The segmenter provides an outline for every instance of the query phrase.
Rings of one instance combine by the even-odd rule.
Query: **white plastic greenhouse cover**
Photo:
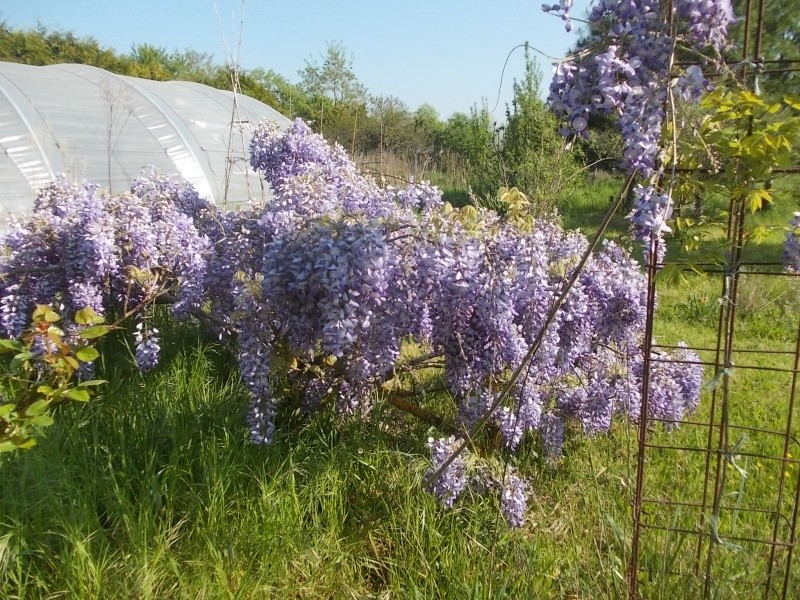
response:
[[[118,75],[91,66],[76,64],[33,66],[0,62],[0,189],[0,223],[10,214],[30,212],[38,189],[62,172],[77,181],[88,180],[116,193],[127,190],[134,179],[151,167],[165,174],[177,174],[192,183],[201,195],[221,206],[232,207],[252,199],[261,200],[269,198],[269,189],[249,166],[249,142],[256,125],[263,120],[270,120],[285,128],[291,122],[269,106],[249,97],[190,82],[178,81],[160,82]]]

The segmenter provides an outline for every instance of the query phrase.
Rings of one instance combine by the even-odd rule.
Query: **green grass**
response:
[[[549,465],[538,458],[536,442],[528,443],[517,461],[530,476],[531,502],[528,523],[520,530],[508,530],[492,497],[464,497],[450,511],[443,510],[420,486],[426,466],[424,443],[433,430],[392,408],[379,405],[371,418],[338,423],[326,412],[307,420],[285,419],[271,447],[249,445],[243,423],[248,397],[226,350],[205,339],[197,329],[164,322],[164,361],[154,372],[140,377],[123,355],[112,355],[101,370],[110,382],[89,406],[66,406],[36,449],[0,463],[0,598],[522,598],[623,598],[632,529],[630,503],[635,480],[636,436],[633,425],[617,422],[611,435],[569,438],[561,464]],[[743,279],[737,344],[741,348],[790,348],[796,338],[800,299],[794,282],[752,276]],[[720,280],[692,275],[684,280],[662,283],[656,333],[660,342],[684,340],[695,346],[714,346]],[[797,486],[796,465],[786,478],[777,462],[742,458],[730,469],[720,533],[768,538],[773,522],[740,509],[773,507],[780,477]],[[696,537],[647,529],[643,538],[642,591],[646,598],[696,598],[703,579],[693,576]],[[790,375],[739,368],[732,379],[731,418],[734,423],[778,429],[785,425]],[[650,453],[644,486],[647,497],[698,500],[702,490],[703,456],[661,449]],[[715,598],[758,597],[767,557],[763,546],[743,543],[740,548],[717,546],[713,589]],[[699,518],[695,508],[664,510],[650,504],[647,515],[653,522],[694,529]],[[679,446],[705,446],[707,430],[686,424],[673,432],[655,432],[654,441]],[[575,196],[572,207],[562,213],[567,224],[583,211],[589,228],[604,204],[586,192]],[[742,438],[741,450],[779,456],[782,442],[774,436],[751,433]],[[785,366],[792,359],[768,354],[737,354],[739,365]],[[757,251],[776,259],[781,233]],[[711,393],[706,390],[695,421],[707,418]],[[782,210],[760,216],[778,224],[785,216]],[[800,577],[795,575],[792,590],[799,593]]]
[[[298,427],[282,430],[275,445],[260,449],[247,443],[243,423],[246,393],[236,376],[227,372],[208,345],[181,350],[157,373],[141,378],[130,372],[109,386],[102,398],[83,410],[74,406],[60,414],[59,425],[35,450],[2,465],[3,483],[0,493],[0,597],[40,598],[62,594],[75,598],[292,597],[380,597],[387,589],[406,597],[486,597],[492,588],[520,597],[526,572],[551,570],[537,556],[535,539],[504,531],[493,553],[488,545],[496,524],[496,511],[482,498],[446,513],[418,484],[426,467],[420,448],[426,432],[418,426],[385,433],[372,422],[353,422],[338,431],[324,414]],[[539,587],[545,592],[551,585],[544,580]]]
[[[736,449],[735,466],[729,464],[718,528],[720,535],[766,539],[772,535],[773,518],[765,513],[744,513],[742,509],[775,510],[779,482],[783,476],[792,494],[797,485],[797,466],[789,466],[784,475],[782,464],[773,458],[783,457],[782,436],[737,428],[742,426],[784,432],[792,378],[790,373],[752,369],[756,367],[792,369],[800,305],[800,296],[794,282],[782,279],[750,276],[741,279],[737,327],[730,392],[730,442]],[[662,290],[656,336],[663,344],[685,339],[692,346],[715,348],[720,279],[693,276],[681,285]],[[645,488],[645,496],[688,502],[701,502],[703,495],[703,476],[706,466],[704,454],[671,449],[658,449],[650,453]],[[717,597],[763,596],[769,549],[763,544],[736,542],[716,546],[713,574]],[[697,540],[695,536],[678,536],[650,530],[645,537],[646,565],[660,562],[680,540],[684,546],[677,554],[676,570],[692,573]],[[649,505],[648,521],[694,531],[701,519],[698,507],[668,508]],[[674,432],[662,432],[654,436],[653,443],[681,447],[706,448],[709,442],[708,426],[684,425]],[[789,540],[788,521],[794,499],[785,497],[783,503],[784,518],[779,527],[778,540]],[[706,390],[699,410],[691,418],[693,422],[708,423],[712,392]],[[702,589],[702,578],[683,580],[694,598]],[[651,583],[653,592],[678,579],[663,575]],[[785,552],[776,553],[776,574],[780,573],[779,590],[782,583]],[[787,356],[741,350],[759,350],[788,350]],[[714,361],[714,351],[699,352],[703,359]],[[798,411],[795,406],[793,432],[797,435]],[[670,593],[662,592],[651,597],[671,598]],[[745,454],[766,455],[772,459],[753,458]],[[713,448],[718,443],[718,428],[712,438]],[[711,464],[711,487],[716,459],[714,455]],[[800,583],[795,576],[793,590],[800,591]],[[721,403],[721,391],[719,387],[717,401]]]
[[[588,236],[595,234],[598,226],[621,189],[624,182],[621,177],[602,172],[591,173],[578,185],[566,192],[559,204],[559,210],[564,227],[570,229],[579,229]],[[614,216],[609,226],[607,236],[613,239],[627,235],[629,226],[625,216],[626,209],[622,208]]]

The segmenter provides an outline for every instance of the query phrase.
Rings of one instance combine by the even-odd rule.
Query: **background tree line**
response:
[[[240,92],[259,100],[291,118],[300,117],[310,122],[315,130],[346,148],[366,169],[390,178],[428,177],[448,190],[460,190],[464,199],[468,188],[478,197],[492,198],[500,186],[516,187],[543,203],[541,191],[560,189],[585,159],[594,162],[597,153],[580,147],[578,152],[566,152],[555,120],[541,98],[541,72],[526,50],[526,68],[520,80],[514,82],[514,101],[507,107],[505,123],[494,123],[486,106],[474,105],[469,113],[458,112],[443,120],[431,104],[423,104],[414,111],[395,95],[371,95],[355,74],[352,57],[340,42],[329,42],[324,53],[307,59],[296,83],[270,69],[235,69],[230,65],[215,62],[212,55],[191,49],[170,51],[150,44],[135,45],[126,53],[102,47],[95,39],[40,26],[33,29],[15,29],[0,21],[0,60],[35,65],[78,63],[95,66],[118,74],[157,80],[187,80],[230,91],[235,80]]]

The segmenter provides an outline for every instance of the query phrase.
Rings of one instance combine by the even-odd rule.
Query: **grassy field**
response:
[[[424,443],[433,430],[390,407],[379,406],[373,418],[336,427],[330,414],[318,414],[309,421],[285,420],[272,447],[260,448],[248,444],[244,424],[247,395],[226,349],[206,340],[197,328],[165,322],[163,364],[145,377],[135,373],[124,356],[111,356],[101,370],[109,383],[100,397],[87,406],[68,406],[36,449],[0,464],[0,597],[5,598],[575,598],[623,598],[632,527],[630,505],[635,477],[636,430],[629,423],[617,422],[611,435],[568,438],[563,461],[552,466],[539,458],[535,441],[527,444],[517,463],[530,474],[530,516],[525,528],[509,531],[490,497],[466,497],[446,512],[420,486],[427,465]],[[793,280],[754,277],[744,279],[737,342],[741,348],[790,348],[796,339],[800,301]],[[694,346],[714,346],[720,280],[693,275],[662,283],[656,335],[662,344],[685,340]],[[741,509],[773,506],[780,477],[797,487],[797,466],[742,457],[731,470],[720,533],[770,537],[772,521]],[[695,537],[649,530],[642,541],[643,593],[646,598],[697,598],[701,579],[671,575],[674,570],[692,574]],[[790,375],[741,369],[733,376],[732,421],[775,429],[785,425]],[[719,546],[712,590],[715,598],[761,597],[765,555],[763,546]],[[650,453],[645,488],[647,497],[699,498],[704,462],[703,457],[666,450]],[[562,212],[566,225],[590,228],[607,203],[614,182],[603,181],[574,196]],[[677,446],[706,444],[707,429],[686,425],[673,432],[655,432],[655,441]],[[670,512],[651,507],[650,519],[670,525],[695,528],[699,515],[691,509]],[[754,453],[781,454],[782,442],[773,436],[750,434],[739,446]],[[775,231],[753,252],[756,257],[778,259],[783,232]],[[786,367],[786,357],[755,353],[742,358],[742,363]],[[755,217],[781,226],[794,208],[785,205]],[[707,418],[711,393],[706,390],[695,421]],[[791,589],[800,594],[800,575],[795,575]],[[625,225],[615,222],[617,237]]]

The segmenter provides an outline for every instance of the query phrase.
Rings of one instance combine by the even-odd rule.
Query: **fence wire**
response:
[[[723,264],[676,263],[673,268],[697,271],[718,281],[719,291],[714,344],[698,338],[687,346],[696,352],[712,384],[709,396],[692,419],[680,422],[683,443],[677,444],[665,430],[678,425],[675,421],[645,417],[639,420],[636,483],[632,500],[633,524],[628,571],[628,598],[666,597],[664,590],[685,590],[683,598],[726,598],[728,592],[761,598],[800,598],[800,575],[793,566],[797,545],[800,498],[800,444],[798,433],[798,374],[800,370],[800,318],[793,316],[797,324],[794,336],[771,347],[749,347],[742,334],[742,294],[760,292],[781,278],[793,280],[796,275],[783,272],[782,264],[744,260],[747,209],[741,199],[730,200],[725,241],[726,259]],[[748,89],[757,89],[757,79],[773,74],[800,71],[800,59],[763,60],[762,49],[765,36],[782,34],[765,30],[765,12],[782,0],[746,0],[737,15],[742,20],[741,63],[748,65],[741,74]],[[654,317],[658,269],[652,259],[648,274],[648,308],[642,414],[648,415],[650,365],[659,361],[658,352],[676,347],[657,344]],[[770,390],[770,397],[752,398],[752,389]],[[781,170],[785,173],[800,173],[800,166]]]

